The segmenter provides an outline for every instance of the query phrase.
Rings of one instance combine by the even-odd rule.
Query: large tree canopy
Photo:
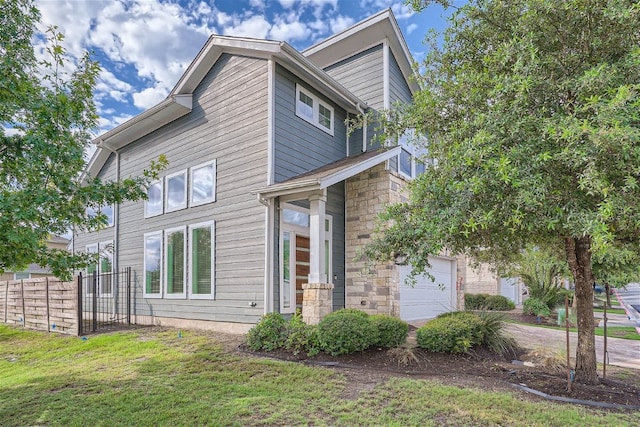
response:
[[[100,67],[87,54],[77,59],[69,57],[62,46],[63,36],[51,27],[47,34],[46,60],[37,60],[32,43],[40,17],[31,0],[0,0],[0,114],[0,273],[7,270],[18,271],[30,263],[48,264],[57,275],[68,278],[72,269],[85,265],[90,259],[85,255],[72,255],[65,251],[48,250],[46,240],[52,235],[65,234],[72,229],[95,230],[107,224],[104,214],[90,215],[92,211],[100,211],[101,207],[128,200],[138,200],[145,197],[147,184],[164,164],[164,159],[152,164],[142,177],[124,179],[120,182],[103,182],[95,177],[88,177],[81,184],[80,177],[86,165],[85,152],[97,123],[96,109],[93,100],[93,91]],[[10,136],[6,129],[14,129]]]
[[[430,52],[421,67],[420,88],[413,105],[390,113],[384,126],[394,132],[399,128],[414,128],[426,136],[426,149],[436,165],[411,184],[409,201],[390,208],[382,218],[384,223],[377,240],[369,248],[368,255],[380,259],[401,251],[418,272],[425,268],[427,254],[438,254],[445,248],[455,253],[472,253],[489,250],[494,259],[506,258],[529,243],[562,248],[576,284],[579,335],[575,379],[590,383],[597,382],[592,297],[592,255],[601,258],[619,249],[638,253],[640,232],[640,3],[627,0],[522,0],[504,1],[472,0],[454,12],[443,35],[431,35]],[[417,10],[426,7],[431,1],[413,1]],[[444,7],[451,7],[452,2],[442,0]]]

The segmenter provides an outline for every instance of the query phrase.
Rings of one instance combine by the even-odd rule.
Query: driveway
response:
[[[566,332],[563,330],[559,330],[519,324],[507,324],[505,330],[512,335],[521,346],[530,349],[541,348],[551,349],[562,354],[566,354]],[[628,340],[617,338],[607,338],[608,356],[608,363],[612,365],[640,370],[640,341],[636,340]],[[604,341],[603,337],[596,336],[596,357],[598,362],[602,363],[603,359],[603,353]],[[577,339],[577,333],[570,332],[571,357],[575,359]]]

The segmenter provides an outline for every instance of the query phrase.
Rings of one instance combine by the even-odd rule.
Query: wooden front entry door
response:
[[[296,242],[295,257],[296,308],[301,310],[302,306],[303,296],[302,284],[308,282],[308,278],[310,267],[310,238],[306,236],[296,235],[295,238]]]

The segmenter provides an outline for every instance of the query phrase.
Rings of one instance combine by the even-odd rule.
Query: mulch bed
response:
[[[308,357],[304,355],[294,355],[285,351],[266,353],[253,353],[258,355],[313,365],[327,367],[338,370],[348,378],[349,389],[346,393],[346,398],[356,398],[362,390],[368,390],[392,376],[399,376],[417,379],[431,379],[450,385],[500,391],[509,390],[514,391],[512,384],[523,386],[549,395],[602,403],[628,406],[632,409],[640,409],[640,372],[612,367],[608,367],[608,379],[597,385],[589,385],[573,382],[571,392],[567,391],[567,374],[552,372],[540,367],[533,367],[512,363],[513,358],[522,356],[522,354],[511,357],[500,357],[486,348],[476,348],[468,354],[459,355],[431,353],[415,347],[411,352],[394,350],[376,349],[335,357],[324,354]],[[525,399],[540,400],[539,396],[523,392],[519,392]]]

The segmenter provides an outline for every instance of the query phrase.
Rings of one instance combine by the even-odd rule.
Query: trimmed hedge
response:
[[[333,356],[366,350],[378,341],[378,332],[375,326],[370,320],[368,315],[363,312],[355,312],[351,309],[343,309],[329,314],[322,319],[318,325],[318,337],[321,349]]]
[[[485,305],[487,310],[506,311],[515,309],[515,305],[512,301],[505,297],[501,295],[491,295],[485,299]]]
[[[370,321],[378,331],[378,340],[374,345],[386,348],[390,348],[398,346],[405,342],[409,331],[409,325],[405,322],[398,318],[382,314],[369,316]]]
[[[485,300],[491,295],[487,294],[471,294],[465,293],[464,296],[465,308],[468,310],[479,310],[484,308]]]
[[[456,311],[441,314],[436,318],[454,318],[462,321],[469,326],[470,334],[471,346],[478,345],[482,344],[484,340],[484,325],[480,317],[476,314],[472,312],[466,311]]]
[[[264,350],[265,351],[273,351],[283,347],[287,336],[287,332],[286,328],[287,322],[280,313],[273,312],[265,314],[255,326],[250,329],[247,335],[247,345],[251,350],[256,351]]]
[[[432,320],[417,330],[416,335],[418,346],[431,352],[448,353],[465,353],[472,347],[473,337],[472,329],[469,323],[460,318],[452,316],[450,317],[442,317]]]

